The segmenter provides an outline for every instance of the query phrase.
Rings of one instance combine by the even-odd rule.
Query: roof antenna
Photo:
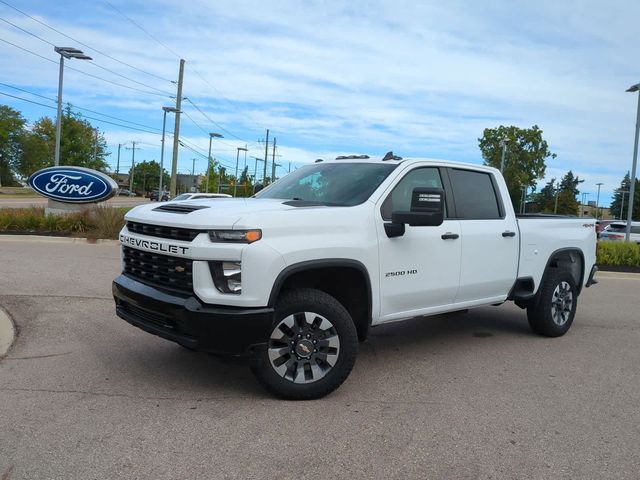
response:
[[[395,160],[402,160],[402,157],[395,155],[394,155],[392,151],[388,151],[382,159],[382,161]]]

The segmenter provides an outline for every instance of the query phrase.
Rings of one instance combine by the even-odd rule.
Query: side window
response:
[[[383,220],[390,221],[391,217],[393,211],[409,211],[411,203],[413,189],[417,187],[443,188],[443,186],[438,168],[434,167],[425,167],[415,169],[406,174],[394,188],[382,204],[381,209],[381,213]],[[445,208],[445,218],[446,216],[446,206]]]
[[[636,226],[632,225],[631,228],[631,233],[638,234],[640,234],[640,226]],[[625,228],[626,230],[626,227]]]
[[[461,219],[497,219],[502,218],[500,211],[498,200],[490,174],[481,172],[457,169],[450,169],[449,174],[452,185],[455,202],[457,217]]]

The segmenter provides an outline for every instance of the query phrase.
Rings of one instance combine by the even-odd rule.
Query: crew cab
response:
[[[117,315],[132,325],[191,349],[229,355],[250,355],[253,374],[266,389],[277,396],[290,399],[320,398],[337,388],[348,376],[354,365],[360,341],[364,341],[372,327],[391,322],[511,302],[526,310],[531,330],[548,338],[564,335],[573,322],[581,289],[595,283],[596,241],[594,219],[534,216],[516,217],[505,182],[499,171],[490,167],[429,159],[402,159],[388,155],[384,159],[354,158],[317,162],[296,170],[250,198],[205,199],[136,207],[126,214],[126,224],[120,233],[122,272],[112,283]]]

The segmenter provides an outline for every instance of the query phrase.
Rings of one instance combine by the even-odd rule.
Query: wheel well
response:
[[[324,292],[332,296],[344,306],[353,319],[358,335],[359,340],[362,341],[366,339],[371,322],[371,290],[368,275],[362,269],[355,266],[310,266],[299,268],[292,268],[290,272],[278,278],[270,299],[270,305],[274,305],[281,292],[297,288],[313,288]]]
[[[551,256],[548,262],[545,271],[545,275],[549,268],[556,268],[568,271],[572,276],[575,282],[579,294],[581,292],[584,275],[584,257],[581,251],[577,249],[565,249],[554,252]]]

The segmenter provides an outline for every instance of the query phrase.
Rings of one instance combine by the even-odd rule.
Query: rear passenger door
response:
[[[448,168],[447,172],[451,183],[455,206],[455,216],[460,223],[461,258],[460,283],[455,302],[500,301],[505,299],[514,283],[517,274],[519,253],[519,238],[517,222],[514,214],[507,215],[507,209],[503,203],[496,180],[491,172],[453,168]]]

